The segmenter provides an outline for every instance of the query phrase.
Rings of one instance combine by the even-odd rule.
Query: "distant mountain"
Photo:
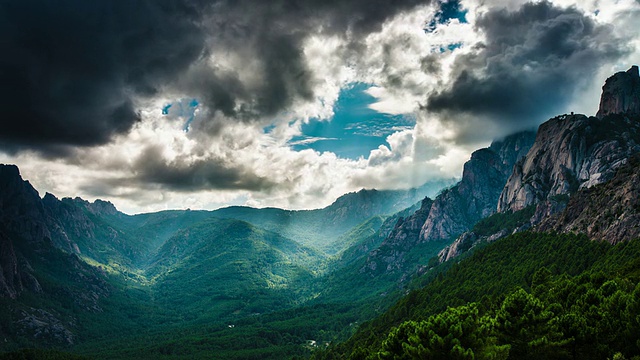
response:
[[[371,190],[363,189],[357,192],[349,193],[339,197],[334,203],[323,209],[294,211],[271,208],[258,209],[246,207],[232,207],[220,209],[212,212],[215,217],[236,219],[243,220],[265,229],[279,233],[300,243],[309,246],[334,254],[342,249],[335,246],[335,242],[343,235],[356,226],[370,218],[379,215],[391,215],[417,203],[426,197],[435,195],[441,190],[454,183],[454,179],[429,182],[418,188],[407,190]]]
[[[0,171],[0,300],[5,306],[0,311],[0,337],[7,339],[7,345],[15,348],[20,344],[62,346],[97,338],[116,328],[159,327],[178,321],[189,321],[233,319],[290,308],[310,299],[319,292],[317,278],[327,269],[327,253],[301,244],[306,241],[329,253],[341,252],[379,230],[387,216],[416,202],[427,194],[432,194],[453,181],[432,182],[418,189],[395,191],[362,190],[342,197],[325,209],[297,211],[235,207],[213,211],[165,211],[147,214],[129,215],[119,212],[111,203],[100,200],[89,202],[79,198],[58,198],[48,193],[41,199],[34,187],[22,179],[16,166],[2,164]]]

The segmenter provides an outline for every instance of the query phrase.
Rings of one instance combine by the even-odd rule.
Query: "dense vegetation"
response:
[[[278,235],[237,220],[209,219],[173,234],[147,263],[147,282],[132,282],[124,273],[112,272],[106,283],[95,270],[74,256],[50,249],[29,260],[38,273],[47,297],[23,294],[21,308],[6,299],[0,304],[12,312],[0,312],[0,331],[13,345],[8,350],[36,345],[12,334],[10,326],[18,312],[46,306],[67,326],[76,326],[76,345],[65,350],[94,358],[109,359],[146,358],[150,359],[211,358],[237,359],[336,358],[374,359],[449,358],[556,358],[629,359],[640,354],[640,299],[640,240],[613,246],[574,235],[520,233],[477,248],[463,258],[436,266],[400,288],[392,277],[363,275],[359,270],[365,260],[352,249],[348,261],[327,276],[317,278],[320,254]],[[352,248],[381,242],[380,234],[373,229],[382,225],[382,218],[373,218],[352,230]],[[491,218],[478,224],[476,231],[492,232],[501,222],[519,226],[520,212],[501,219]],[[62,358],[68,353],[25,351],[4,354],[5,358]],[[437,249],[434,244],[422,244],[412,261],[423,264]],[[82,296],[87,279],[93,279],[93,289],[104,299],[98,302]],[[70,294],[80,300],[73,304],[63,302]],[[37,345],[55,346],[55,342],[46,338]],[[420,287],[404,296],[407,286],[414,287]],[[157,221],[149,221],[149,227],[157,226]],[[306,299],[316,293],[318,299]]]
[[[302,234],[313,229],[301,216],[295,226],[266,230],[244,221],[212,216],[205,212],[171,211],[130,217],[119,213],[97,215],[88,210],[89,227],[82,223],[72,201],[59,208],[68,213],[68,231],[82,249],[80,257],[62,251],[48,243],[31,244],[14,235],[18,256],[28,261],[43,290],[22,292],[19,302],[4,297],[0,301],[0,349],[6,358],[61,358],[73,353],[100,359],[172,359],[191,358],[256,359],[314,358],[319,359],[490,358],[634,358],[638,353],[638,281],[640,277],[640,240],[614,246],[573,235],[522,233],[480,246],[447,263],[429,262],[446,245],[442,242],[425,242],[412,247],[394,269],[367,267],[367,256],[372,248],[394,257],[395,248],[384,241],[403,214],[369,217],[322,249],[306,246],[283,235],[286,231]],[[520,227],[531,217],[532,207],[515,213],[494,215],[479,222],[473,229],[480,237]],[[266,212],[265,225],[285,213]],[[18,350],[29,347],[52,348],[65,351]]]
[[[92,232],[82,244],[88,250],[78,258],[46,243],[34,253],[28,241],[16,241],[19,250],[29,262],[42,287],[42,293],[23,292],[19,302],[0,297],[0,352],[32,347],[57,348],[95,358],[113,359],[142,358],[197,358],[276,359],[309,355],[312,349],[328,342],[347,339],[360,323],[371,318],[392,304],[399,296],[375,299],[377,291],[356,301],[345,301],[340,293],[329,302],[331,295],[322,297],[325,301],[314,301],[311,296],[318,293],[323,285],[320,280],[328,259],[325,254],[277,234],[238,220],[213,218],[199,211],[193,219],[186,211],[170,211],[131,217],[117,215],[94,217]],[[344,240],[354,247],[374,236],[381,240],[376,229],[382,225],[383,217],[376,216],[356,227]],[[120,244],[146,235],[151,243],[137,249],[135,261],[121,263],[111,255]],[[107,226],[113,228],[111,241],[102,246],[96,239],[109,232]],[[353,262],[366,253],[355,251],[348,255]],[[30,352],[14,352],[9,356],[32,356]],[[59,332],[44,332],[53,325]],[[338,271],[341,264],[331,268]]]
[[[471,230],[478,236],[490,236],[504,229],[511,231],[527,223],[535,213],[535,204],[518,211],[512,212],[496,213],[477,222]]]
[[[29,349],[25,349],[16,351],[0,354],[0,360],[87,360],[88,358],[70,353],[53,350]]]
[[[347,342],[313,354],[316,359],[350,358],[355,359],[458,359],[541,358],[581,359],[629,358],[640,355],[640,240],[613,246],[606,243],[593,242],[581,236],[531,233],[521,233],[504,239],[479,250],[444,274],[440,273],[425,287],[406,296],[383,315],[366,324]]]

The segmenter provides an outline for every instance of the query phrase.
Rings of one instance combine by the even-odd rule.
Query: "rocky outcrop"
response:
[[[600,103],[599,110],[596,116],[601,119],[607,115],[612,114],[626,114],[631,116],[640,114],[640,76],[638,66],[633,65],[630,69],[625,72],[618,72],[606,80],[603,90]]]
[[[498,205],[499,212],[520,210],[528,206],[554,200],[559,196],[571,194],[582,188],[587,188],[608,181],[614,176],[617,169],[626,162],[629,157],[640,150],[640,122],[637,118],[631,118],[625,115],[610,114],[601,119],[582,115],[564,115],[551,119],[540,126],[535,143],[525,158],[517,163],[502,192]],[[543,214],[538,214],[537,218],[544,218]],[[542,205],[541,211],[549,207]]]
[[[113,203],[99,199],[97,199],[92,203],[86,202],[88,211],[95,215],[102,216],[118,216],[123,214],[118,211]]]
[[[619,168],[613,179],[606,183],[579,191],[570,198],[564,210],[555,215],[541,219],[540,224],[535,227],[536,231],[547,231],[584,233],[592,239],[616,243],[633,239],[640,237],[640,155],[635,155],[623,166]]]
[[[634,66],[629,71],[617,73],[608,79],[604,85],[600,109],[597,117],[588,117],[584,115],[564,115],[558,116],[542,124],[539,128],[536,140],[526,157],[517,163],[502,192],[498,205],[498,212],[516,211],[531,205],[539,205],[533,220],[538,221],[562,209],[564,204],[557,202],[558,197],[569,195],[579,190],[603,183],[611,179],[619,167],[625,163],[630,156],[640,150],[640,79],[638,75],[638,68]]]
[[[443,192],[435,200],[428,217],[421,229],[420,241],[435,241],[455,238],[475,224],[479,220],[494,213],[503,187],[516,161],[526,154],[533,143],[535,132],[523,132],[510,136],[501,141],[494,142],[489,148],[479,150],[473,153],[469,161],[464,166],[462,179],[457,185]]]
[[[441,192],[434,201],[427,198],[422,202],[420,209],[410,216],[398,220],[394,228],[378,248],[369,253],[367,260],[361,271],[374,274],[397,272],[407,275],[413,271],[416,264],[411,262],[409,258],[420,258],[415,253],[416,246],[428,243],[449,240],[458,236],[466,231],[480,219],[494,213],[497,201],[504,184],[515,161],[526,154],[536,135],[532,132],[521,132],[499,141],[495,141],[490,147],[476,151],[464,166],[462,180],[454,186]],[[440,250],[444,244],[437,246],[429,246],[427,248]]]
[[[433,202],[430,198],[426,198],[422,200],[420,208],[414,213],[406,218],[400,217],[397,221],[393,229],[386,237],[382,244],[376,249],[370,252],[364,265],[360,272],[380,273],[385,271],[385,273],[404,269],[405,263],[405,255],[417,244],[422,226],[427,218]]]
[[[24,181],[20,175],[18,168],[14,165],[6,165],[0,164],[0,204],[0,222],[6,231],[16,234],[34,244],[38,243],[50,238],[50,233],[46,225],[46,218],[45,211],[37,191],[32,187],[28,181]]]
[[[32,275],[33,271],[28,261],[20,254],[14,241],[15,236],[27,242],[32,249],[41,249],[50,240],[50,233],[46,225],[45,214],[37,192],[27,181],[23,181],[17,167],[13,165],[0,165],[0,217],[0,297],[17,298],[22,291],[29,289],[35,292],[41,291],[41,287],[36,278]]]
[[[16,321],[16,326],[20,335],[30,337],[39,342],[44,343],[52,343],[58,345],[74,345],[75,335],[68,329],[75,324],[65,324],[56,316],[49,312],[42,309],[29,308],[20,312],[20,320]]]
[[[441,263],[447,261],[456,257],[469,250],[478,240],[478,236],[473,232],[465,232],[460,236],[450,245],[441,250],[438,255],[439,261]]]

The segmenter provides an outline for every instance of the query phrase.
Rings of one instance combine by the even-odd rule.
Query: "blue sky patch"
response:
[[[461,23],[467,23],[466,16],[467,12],[466,10],[462,11],[459,0],[440,0],[440,9],[436,13],[431,21],[425,26],[424,31],[427,32],[434,32],[438,24],[445,24],[453,19],[457,19]]]
[[[451,52],[457,49],[462,47],[463,43],[461,42],[457,42],[459,43],[453,43],[449,44],[445,47],[446,46],[441,46],[440,49],[440,53],[449,52]]]
[[[376,102],[375,98],[365,92],[371,85],[363,83],[354,83],[342,89],[334,107],[334,117],[328,121],[324,120],[312,119],[306,124],[301,125],[302,135],[292,139],[288,144],[295,150],[311,149],[321,152],[330,151],[343,158],[356,159],[360,157],[367,158],[371,150],[375,149],[382,144],[388,145],[386,141],[386,137],[397,131],[408,128],[412,128],[416,122],[412,117],[401,115],[393,115],[380,113],[368,107]]]
[[[195,118],[196,109],[197,109],[200,103],[196,99],[192,99],[184,98],[176,101],[172,103],[167,104],[162,107],[162,114],[170,117],[171,119],[178,118],[184,119],[183,131],[188,132],[190,128],[190,125]]]

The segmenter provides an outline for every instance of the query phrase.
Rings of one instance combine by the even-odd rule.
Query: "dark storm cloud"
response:
[[[159,83],[172,80],[176,71],[183,69],[199,57],[203,50],[203,37],[195,23],[197,17],[196,10],[178,2],[164,1],[98,1],[69,0],[56,2],[26,0],[22,1],[7,1],[0,3],[0,38],[3,54],[0,58],[0,108],[2,112],[0,138],[5,148],[71,145],[93,145],[107,142],[113,135],[127,131],[140,119],[131,96],[137,93],[150,94],[156,91]]]
[[[168,89],[198,99],[212,112],[218,110],[230,117],[249,120],[280,112],[296,98],[310,99],[314,96],[310,86],[311,76],[303,61],[301,44],[306,35],[315,32],[349,35],[355,45],[362,36],[378,30],[386,19],[425,0],[332,0],[249,1],[131,0],[98,1],[68,0],[52,2],[37,0],[4,1],[0,5],[0,40],[4,53],[0,60],[0,99],[1,119],[0,144],[5,151],[56,146],[88,146],[106,143],[116,134],[126,133],[140,118],[135,103],[136,98],[153,95]],[[244,69],[223,69],[207,67],[204,58],[223,56],[227,53],[235,53],[258,62],[263,75],[261,84],[242,83],[240,74]]]
[[[609,27],[598,24],[574,8],[558,8],[547,2],[525,4],[518,11],[493,10],[480,17],[475,24],[486,36],[486,40],[476,45],[474,51],[457,59],[454,67],[457,73],[449,88],[428,96],[427,111],[444,113],[453,120],[460,113],[488,118],[498,125],[514,130],[524,129],[538,124],[558,111],[571,100],[575,90],[590,81],[597,70],[602,64],[620,57],[627,51],[625,43],[613,35]]]
[[[187,192],[211,189],[248,190],[266,190],[276,186],[272,182],[245,169],[241,165],[231,164],[222,159],[206,159],[190,160],[180,157],[168,161],[162,156],[163,148],[149,146],[137,159],[133,165],[134,177],[111,180],[110,186],[118,187],[136,185],[136,187],[154,184],[169,190]]]

